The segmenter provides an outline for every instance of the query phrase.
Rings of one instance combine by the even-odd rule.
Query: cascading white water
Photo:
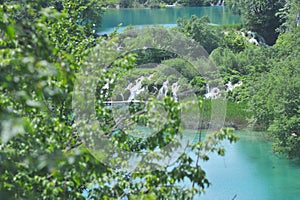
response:
[[[212,3],[211,2],[211,6],[224,6],[225,4],[225,0],[219,0],[216,4]]]
[[[142,76],[135,80],[135,84],[134,85],[131,81],[129,84],[126,88],[125,90],[129,90],[130,91],[130,95],[127,100],[129,102],[135,100],[136,96],[142,92],[146,90],[146,88],[144,87],[142,87],[142,82],[146,79],[151,80],[153,78],[154,74],[151,74],[147,77]],[[123,97],[123,102],[124,100],[124,95],[122,94],[121,96]]]
[[[209,84],[208,83],[206,87],[207,93],[205,94],[205,98],[212,99],[214,99],[218,97],[220,93],[220,89],[216,87],[215,87],[211,89],[210,88]]]
[[[128,99],[126,100],[129,102],[135,100],[136,96],[142,92],[146,90],[146,88],[142,86],[142,81],[146,79],[151,80],[153,76],[153,74],[152,74],[148,77],[146,77],[142,76],[136,80],[135,79],[135,84],[131,83],[130,82],[126,89],[130,91],[130,95]],[[219,97],[220,93],[220,89],[217,87],[210,88],[210,84],[206,84],[206,91],[205,98],[210,99],[215,99]],[[166,96],[167,96],[169,84],[169,80],[167,80],[163,82],[162,87],[158,89],[154,85],[154,89],[156,89],[157,93],[157,99],[162,99]],[[178,96],[177,94],[180,87],[180,86],[177,81],[171,85],[171,89],[172,95],[176,102],[177,100],[178,102]],[[226,85],[226,91],[232,91],[237,87],[241,86],[243,84],[242,81],[237,82],[239,83],[233,84],[230,80]],[[122,95],[122,99],[124,100],[124,95]]]
[[[230,80],[226,85],[227,87],[227,91],[232,91],[237,87],[242,85],[243,84],[242,81],[237,82],[239,83],[233,84],[232,83]]]
[[[140,94],[140,93],[146,89],[143,87],[142,86],[142,81],[146,78],[143,76],[139,78],[134,82],[136,82],[134,86],[132,83],[129,84],[126,89],[128,89],[130,91],[130,95],[127,101],[129,101],[129,102],[135,99],[136,95]]]
[[[173,97],[177,103],[178,100],[177,91],[178,91],[180,86],[179,86],[178,82],[176,82],[172,84],[172,93]]]
[[[169,82],[167,79],[164,83],[163,81],[163,84],[161,88],[159,89],[157,97],[159,99],[161,99],[166,96],[168,91],[168,86]]]
[[[205,98],[212,99],[214,99],[218,97],[220,93],[220,89],[216,87],[215,87],[211,89],[210,88],[209,84],[207,84],[206,89],[207,93],[206,91]],[[237,82],[239,83],[233,84],[231,84],[233,83],[229,81],[226,85],[227,87],[226,91],[232,91],[237,87],[242,85],[243,84],[242,81]]]

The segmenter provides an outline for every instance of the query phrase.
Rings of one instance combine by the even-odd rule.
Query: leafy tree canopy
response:
[[[101,128],[111,142],[112,148],[147,150],[163,145],[172,140],[171,136],[178,133],[180,105],[171,98],[166,98],[160,102],[156,102],[168,115],[168,122],[158,134],[156,139],[148,139],[146,143],[128,136],[123,130],[116,130],[116,124],[112,119],[112,114],[104,103],[107,94],[112,94],[116,80],[135,66],[136,56],[132,53],[116,58],[118,37],[112,37],[106,40],[94,34],[94,24],[99,25],[99,16],[102,12],[102,1],[92,0],[87,1],[81,0],[62,0],[44,1],[35,1],[2,1],[0,8],[0,26],[1,30],[0,43],[0,117],[1,121],[0,128],[1,137],[0,142],[0,199],[85,199],[83,192],[90,198],[101,199],[113,199],[125,197],[132,199],[138,198],[175,199],[192,199],[195,194],[202,191],[209,183],[204,172],[199,165],[195,165],[192,158],[186,152],[181,155],[174,166],[162,166],[154,170],[129,171],[118,170],[99,161],[101,157],[105,160],[105,154],[91,150],[87,144],[91,144],[89,139],[81,136],[90,132],[80,132],[72,106],[72,99],[76,81],[79,77],[78,72],[90,64],[102,72],[97,75],[96,100],[95,104],[96,116]],[[224,148],[216,146],[221,139],[237,140],[227,129],[222,131],[211,135],[209,140],[200,142],[190,147],[196,151],[205,149],[209,151],[216,151],[223,156]],[[150,111],[152,103],[146,107],[132,107],[130,111],[132,123],[150,123],[153,118],[142,114],[146,108]],[[108,59],[113,60],[107,68],[102,69],[98,62],[98,57],[88,57],[92,51],[96,51],[102,49]],[[186,188],[176,184],[186,178],[194,183],[194,187]],[[203,154],[201,159],[208,160],[207,155]],[[104,88],[105,84],[109,84],[108,88]],[[116,131],[121,131],[116,136]]]
[[[283,21],[277,14],[285,5],[286,1],[282,0],[244,0],[246,1],[238,0],[230,0],[225,3],[233,8],[238,10],[238,12],[242,15],[243,21],[246,27],[252,31],[256,32],[262,36],[263,36],[266,41],[266,43],[270,45],[274,44],[278,36],[277,28],[281,25]]]

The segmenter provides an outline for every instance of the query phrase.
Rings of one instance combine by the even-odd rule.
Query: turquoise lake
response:
[[[206,193],[196,197],[195,199],[214,200],[233,199],[236,195],[235,199],[248,200],[298,200],[300,197],[300,161],[290,160],[273,153],[271,143],[264,138],[261,133],[248,130],[234,132],[240,137],[239,142],[231,144],[228,141],[223,143],[226,151],[224,158],[215,154],[210,154],[210,161],[201,163],[202,168],[207,172],[207,177],[211,183],[210,187],[206,189]]]
[[[234,132],[240,139],[235,143],[230,143],[227,141],[222,142],[221,146],[225,147],[225,156],[220,156],[215,153],[208,153],[209,161],[201,161],[199,164],[206,172],[207,177],[211,184],[208,188],[205,189],[205,193],[195,196],[195,200],[277,200],[299,200],[300,194],[300,160],[290,160],[282,156],[273,153],[271,143],[264,138],[262,133],[249,130],[240,130]],[[195,141],[195,131],[184,131],[184,140]],[[178,184],[185,187],[192,187],[191,182],[185,181]],[[194,153],[190,152],[190,156],[196,161],[196,157]],[[85,192],[82,194],[87,198],[87,193]]]
[[[193,14],[199,17],[208,16],[212,24],[234,24],[241,23],[241,19],[239,15],[233,14],[227,7],[217,6],[212,7],[183,7],[175,8],[175,7],[159,9],[136,9],[132,8],[130,9],[107,9],[103,15],[102,28],[98,30],[100,34],[108,33],[113,31],[119,24],[122,24],[121,30],[126,26],[132,25],[133,26],[158,25],[161,25],[169,27],[174,27],[176,24],[178,18],[190,18]]]

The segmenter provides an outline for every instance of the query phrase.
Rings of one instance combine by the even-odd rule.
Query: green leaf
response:
[[[6,32],[9,39],[14,39],[15,37],[15,29],[10,25],[9,24],[6,28]]]

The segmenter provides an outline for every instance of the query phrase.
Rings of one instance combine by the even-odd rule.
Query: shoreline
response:
[[[104,10],[109,9],[117,10],[124,9],[158,9],[175,8],[202,8],[217,7],[224,8],[228,6],[224,5],[211,5],[195,6],[190,6],[174,5],[158,5],[156,6],[146,6],[130,7],[118,7],[120,6],[110,7],[112,6],[103,7]]]

